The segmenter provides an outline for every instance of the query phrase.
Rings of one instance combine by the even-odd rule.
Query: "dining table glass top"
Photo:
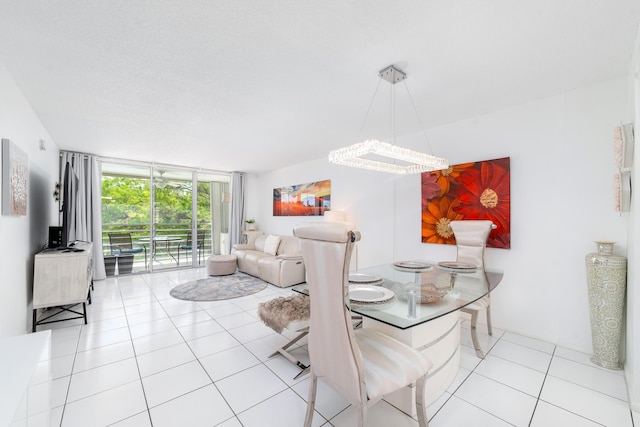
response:
[[[437,263],[417,261],[409,261],[372,267],[352,272],[349,276],[349,304],[352,312],[390,325],[402,329],[410,328],[454,312],[484,297],[502,281],[503,273],[497,270],[478,268],[456,263]],[[296,292],[309,295],[308,284],[304,283],[291,288]]]

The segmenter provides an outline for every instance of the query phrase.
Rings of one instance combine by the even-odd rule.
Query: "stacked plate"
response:
[[[389,302],[395,298],[394,292],[384,287],[368,285],[349,285],[349,298],[353,303],[362,304],[381,304]]]
[[[417,272],[421,272],[428,271],[434,267],[432,265],[424,262],[416,261],[398,261],[393,264],[396,269],[403,271]]]
[[[352,284],[380,285],[384,283],[384,279],[378,276],[371,275],[362,273],[350,273],[349,278],[349,283]]]
[[[439,262],[438,266],[444,269],[457,271],[462,272],[473,272],[478,268],[471,264],[459,262],[449,261]]]

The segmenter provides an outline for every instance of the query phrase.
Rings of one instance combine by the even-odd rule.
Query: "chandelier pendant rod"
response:
[[[396,144],[396,115],[395,92],[395,84],[391,84],[390,87],[390,139],[389,139],[392,144]]]
[[[376,87],[372,98],[371,99],[369,104],[365,115],[364,120],[363,120],[358,133],[358,140],[362,140],[364,127],[366,123],[373,104],[375,100],[378,91],[381,83],[382,82],[382,78],[380,78]]]
[[[404,80],[404,84],[407,91],[408,96],[410,100],[419,123],[423,134],[425,138],[430,153],[433,154],[433,150],[430,144],[429,139],[422,121],[413,98],[409,90],[407,82]]]

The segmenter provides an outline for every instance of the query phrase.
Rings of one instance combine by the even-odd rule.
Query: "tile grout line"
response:
[[[149,405],[146,392],[142,378],[138,361],[138,357],[136,349],[134,343],[130,328],[129,319],[125,309],[124,308],[127,325],[127,329],[131,343],[133,351],[134,359],[136,364],[136,368],[138,372],[139,381],[145,403],[147,416],[149,420],[151,426],[153,426],[153,421],[151,417]],[[117,283],[119,293],[124,307],[124,299],[122,295],[122,290],[119,283],[115,282]],[[148,282],[144,276],[142,276],[142,279],[150,290],[155,299],[155,294],[151,290]],[[138,415],[134,413],[130,418],[133,416]],[[123,420],[117,421],[119,422]]]
[[[529,427],[530,426],[532,422],[539,404],[542,392],[543,389],[547,379],[552,362],[553,364],[553,359],[556,351],[556,347],[555,344],[546,370],[546,372],[545,370],[543,381],[540,387],[539,393],[538,394],[536,398],[536,402],[533,409],[529,423]]]

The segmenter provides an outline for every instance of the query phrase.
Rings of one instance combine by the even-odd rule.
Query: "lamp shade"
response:
[[[336,222],[346,222],[347,220],[346,216],[346,212],[342,211],[325,211],[324,213],[324,217],[327,221]]]

